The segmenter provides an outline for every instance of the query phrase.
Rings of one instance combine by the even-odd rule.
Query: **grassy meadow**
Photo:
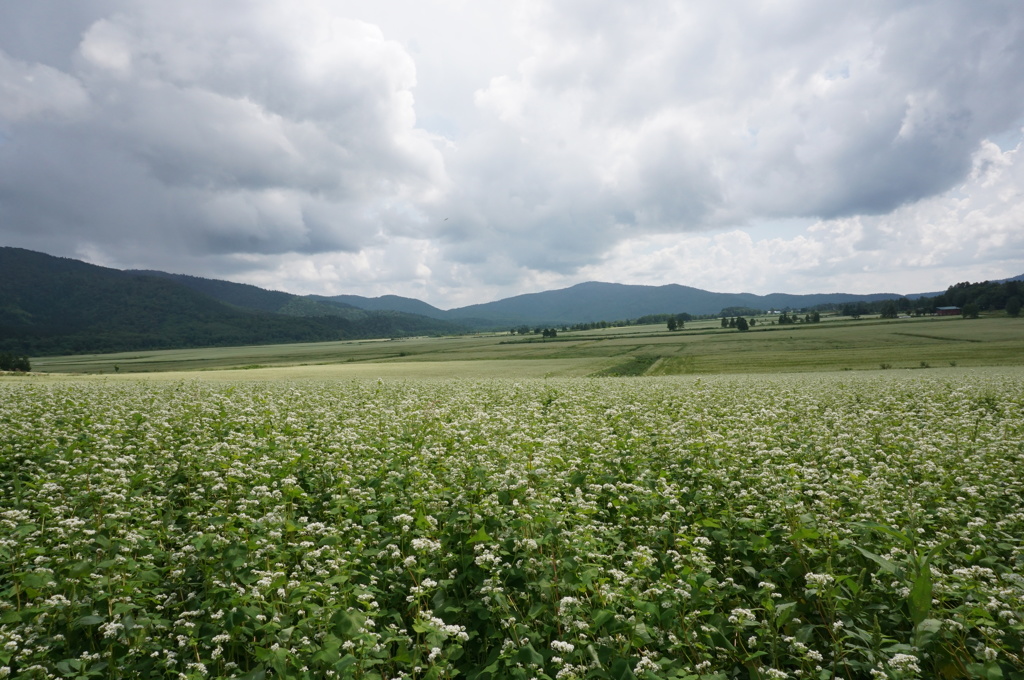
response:
[[[690,322],[683,331],[670,332],[663,326],[640,326],[560,333],[555,339],[503,334],[179,350],[33,358],[33,369],[39,372],[101,374],[243,370],[256,380],[278,376],[484,377],[616,375],[669,375],[856,370],[933,367],[1021,365],[1024,361],[1024,320],[1000,316],[973,320],[955,318],[877,319],[826,319],[818,324],[775,326],[766,318],[746,333],[721,328],[717,321]],[[263,370],[287,367],[287,371]]]

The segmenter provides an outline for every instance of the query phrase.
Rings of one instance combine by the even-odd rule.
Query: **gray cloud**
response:
[[[342,285],[342,265],[397,286],[405,269],[414,290],[479,286],[492,292],[598,274],[595,268],[659,242],[658,267],[670,272],[667,239],[759,229],[785,219],[822,220],[851,244],[848,257],[918,240],[939,259],[954,257],[924,235],[934,223],[949,229],[950,201],[931,202],[978,175],[984,141],[1020,128],[1024,114],[1024,10],[1016,0],[970,3],[954,0],[843,3],[739,1],[727,5],[685,1],[527,0],[488,11],[456,0],[382,3],[319,0],[158,3],[122,0],[38,1],[0,5],[0,233],[8,243],[125,266],[156,266],[206,275],[246,272],[263,284],[274,271],[309,288],[320,275],[325,286]],[[777,246],[790,262],[820,261],[820,241],[810,238]],[[995,235],[1012,211],[999,209],[985,227]],[[974,179],[969,190],[997,201]]]
[[[149,249],[169,248],[185,257],[209,253],[275,253],[357,249],[377,239],[383,218],[408,223],[418,202],[445,181],[442,160],[428,136],[416,127],[411,89],[415,84],[415,66],[401,46],[384,38],[378,27],[329,14],[322,3],[307,4],[243,3],[234,8],[197,3],[171,8],[155,3],[103,4],[64,47],[66,59],[47,49],[48,61],[65,64],[67,71],[0,52],[0,124],[5,142],[0,147],[0,217],[8,229],[69,247],[109,250],[112,260],[128,261]]]
[[[569,274],[596,261],[623,239],[733,227],[779,218],[833,218],[882,214],[951,189],[971,171],[972,155],[984,139],[1014,126],[1024,114],[1024,81],[1015,75],[1024,67],[1024,11],[1011,1],[971,7],[959,2],[866,3],[845,5],[805,2],[779,4],[750,1],[723,7],[697,3],[532,3],[532,49],[516,73],[499,76],[477,94],[477,103],[492,119],[445,158],[457,188],[436,215],[472,210],[439,234],[446,239],[448,256],[466,264],[486,263],[480,277],[499,276],[494,253],[506,254],[525,268]]]

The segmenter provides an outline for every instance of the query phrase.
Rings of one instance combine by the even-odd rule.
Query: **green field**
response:
[[[877,319],[828,319],[819,324],[776,326],[763,323],[744,333],[721,328],[717,321],[692,322],[682,331],[670,333],[662,326],[641,326],[561,333],[556,339],[502,334],[374,341],[320,343],[34,358],[33,370],[50,373],[124,374],[146,372],[233,370],[235,379],[265,379],[272,377],[338,376],[481,377],[619,375],[666,375],[794,372],[951,366],[1024,365],[1024,320],[1000,316],[973,320],[957,318]]]
[[[558,334],[556,339],[499,335],[208,349],[33,359],[35,374],[0,376],[0,677],[67,678],[467,680],[799,679],[1024,678],[1024,319],[831,320],[786,328],[762,324],[744,334],[702,321],[673,334],[655,325]]]
[[[929,370],[626,378],[447,380],[364,379],[236,381],[189,379],[15,378],[0,380],[0,678],[262,678],[630,680],[1024,678],[1024,368],[949,368]]]

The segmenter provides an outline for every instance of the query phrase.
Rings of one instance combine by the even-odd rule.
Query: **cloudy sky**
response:
[[[152,268],[245,282],[297,293],[412,296],[446,308],[595,280],[655,285],[677,283],[724,292],[926,292],[958,283],[1024,274],[1024,5],[1018,0],[736,0],[723,4],[694,0],[256,0],[34,0],[0,3],[0,242],[120,268]]]

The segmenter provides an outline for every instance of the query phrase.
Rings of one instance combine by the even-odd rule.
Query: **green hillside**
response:
[[[0,351],[44,355],[148,349],[263,344],[417,335],[451,331],[455,326],[433,319],[393,313],[368,313],[353,309],[355,319],[336,314],[301,316],[267,311],[259,306],[274,298],[283,306],[304,298],[232,284],[211,287],[222,291],[252,288],[249,308],[225,302],[179,282],[172,277],[116,270],[16,248],[0,248]]]

